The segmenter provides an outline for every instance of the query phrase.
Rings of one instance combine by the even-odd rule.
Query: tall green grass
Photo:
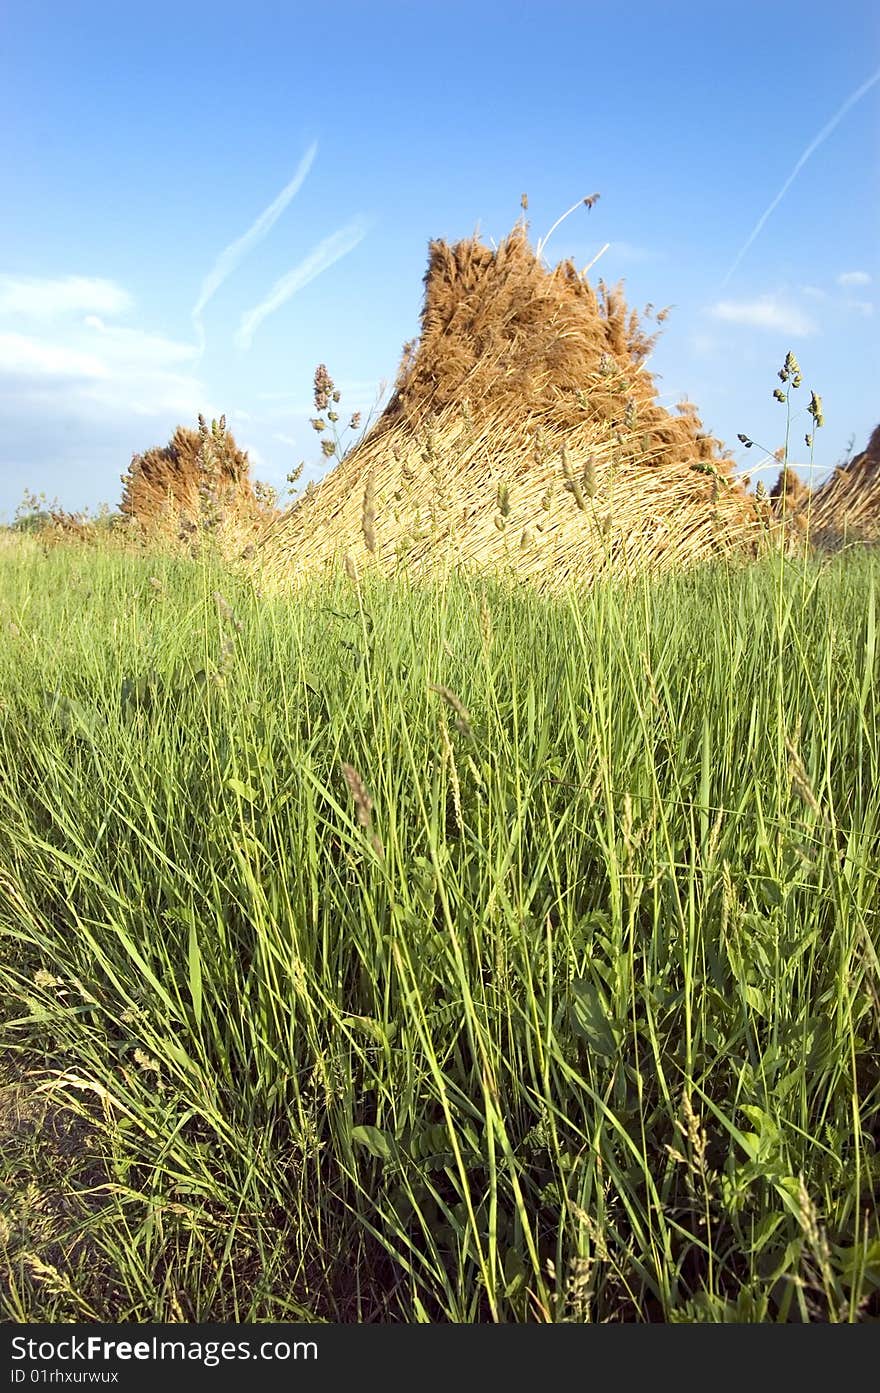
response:
[[[267,598],[210,563],[20,548],[0,553],[0,924],[8,1090],[42,1090],[54,1125],[80,1111],[79,1140],[55,1153],[7,1124],[4,1314],[14,1320],[859,1320],[880,1313],[878,943],[880,808],[876,559],[767,564],[610,588],[550,601],[525,590],[462,580],[443,588],[341,578],[293,599]]]

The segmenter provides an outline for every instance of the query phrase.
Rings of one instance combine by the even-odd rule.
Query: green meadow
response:
[[[518,585],[459,577],[443,585],[340,575],[297,595],[270,595],[219,561],[40,543],[25,537],[0,548],[0,1316],[7,1321],[849,1322],[880,1317],[880,723],[876,553],[720,567],[547,598]]]

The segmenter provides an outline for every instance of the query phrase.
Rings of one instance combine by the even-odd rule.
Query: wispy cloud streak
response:
[[[721,282],[722,287],[727,284],[767,222],[807,162],[816,151],[833,132],[844,117],[880,80],[880,68],[851,94],[831,119],[804,150],[790,174],[747,238]]]
[[[263,240],[303,185],[314,161],[318,149],[316,141],[310,146],[291,180],[244,234],[230,244],[220,253],[210,271],[203,281],[199,297],[192,311],[192,318],[199,339],[200,351],[204,350],[205,339],[202,315],[205,308],[216,292],[252,249]]]
[[[255,331],[265,318],[282,306],[287,300],[335,263],[354,249],[363,239],[369,229],[369,225],[365,218],[358,218],[326,238],[295,267],[277,281],[264,300],[242,316],[236,336],[236,341],[240,348],[247,350],[251,345]]]

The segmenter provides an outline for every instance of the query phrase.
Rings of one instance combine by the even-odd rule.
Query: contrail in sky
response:
[[[198,300],[192,311],[192,317],[200,343],[200,353],[204,351],[205,341],[202,312],[217,290],[247,255],[269,232],[304,183],[317,153],[317,141],[310,146],[291,180],[244,234],[226,247],[219,255],[203,282]]]
[[[264,300],[242,316],[236,336],[237,344],[243,349],[248,349],[259,324],[298,291],[355,248],[363,239],[369,229],[367,219],[360,217],[323,240],[295,267],[277,281]]]
[[[781,201],[808,160],[832,133],[843,118],[849,111],[880,79],[880,68],[850,95],[832,118],[821,130],[803,152],[789,176],[773,200],[762,215],[734,260],[721,283],[722,287],[725,286],[760,233],[768,219]]]

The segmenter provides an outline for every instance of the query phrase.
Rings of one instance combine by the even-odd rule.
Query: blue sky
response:
[[[876,1],[792,6],[676,4],[470,3],[187,3],[138,5],[19,0],[0,18],[0,169],[5,207],[0,227],[0,515],[10,518],[25,486],[57,497],[70,509],[116,501],[131,453],[166,441],[177,423],[225,412],[260,477],[283,488],[286,472],[304,457],[309,478],[322,472],[317,438],[308,426],[314,368],[324,361],[343,390],[343,410],[368,409],[382,381],[393,379],[403,342],[417,332],[428,240],[481,234],[499,240],[514,224],[525,191],[534,239],[579,197],[600,191],[600,202],[567,218],[546,247],[549,261],[572,255],[582,266],[610,242],[592,274],[625,281],[630,303],[675,306],[652,362],[665,403],[689,395],[743,465],[756,463],[735,441],[742,430],[772,450],[782,443],[782,410],[770,397],[786,350],[798,354],[806,386],[822,393],[827,424],[817,439],[817,474],[836,463],[853,434],[860,449],[880,416],[877,392],[880,308],[880,79],[880,25]],[[805,459],[803,414],[795,423],[793,459]]]

